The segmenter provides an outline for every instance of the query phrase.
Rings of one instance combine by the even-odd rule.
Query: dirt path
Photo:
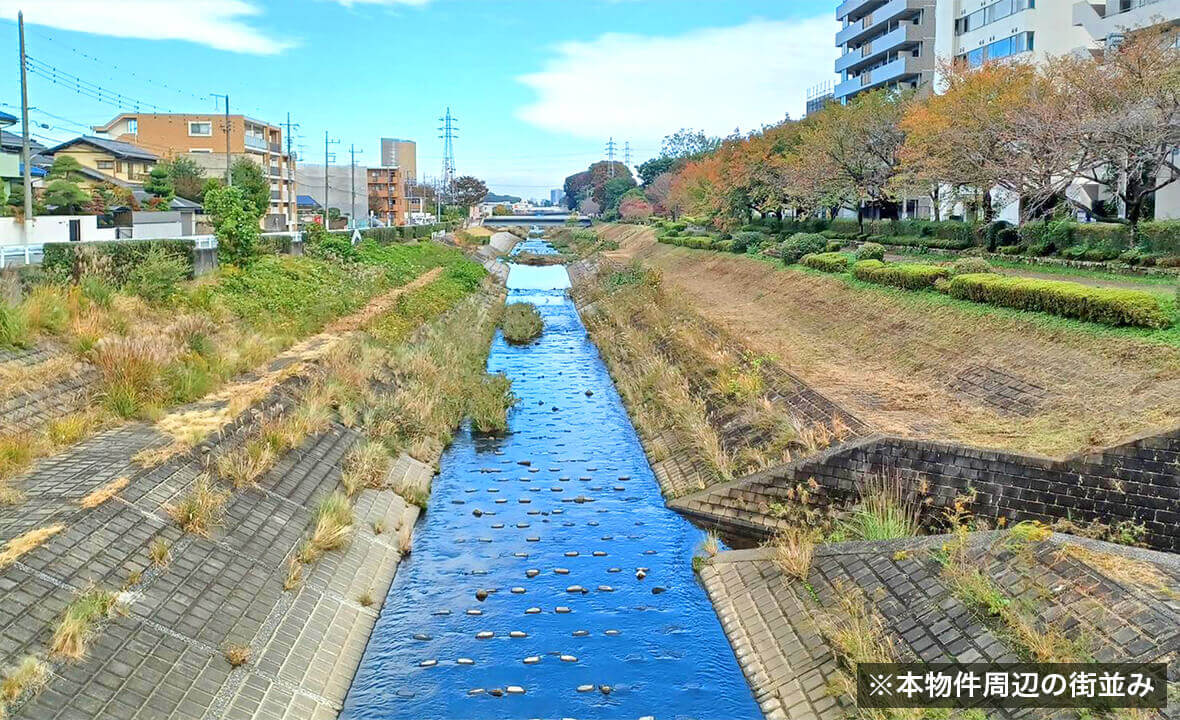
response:
[[[637,259],[661,269],[665,283],[681,291],[707,317],[746,341],[754,350],[771,354],[787,368],[878,430],[1060,456],[1089,447],[1110,445],[1138,433],[1180,424],[1180,349],[1133,339],[1045,325],[1028,319],[949,304],[918,294],[877,293],[851,287],[840,278],[778,269],[758,260],[657,244],[649,230],[626,227],[604,231],[621,246],[613,255],[622,260]]]

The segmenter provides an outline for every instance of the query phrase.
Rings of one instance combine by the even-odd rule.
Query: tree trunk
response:
[[[981,202],[983,213],[983,218],[985,223],[990,223],[994,220],[995,212],[990,189],[984,189],[982,195]]]

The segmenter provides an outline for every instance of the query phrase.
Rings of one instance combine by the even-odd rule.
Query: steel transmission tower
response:
[[[608,177],[613,178],[614,176],[614,164],[616,145],[617,145],[611,136],[606,146],[606,150],[608,158]]]
[[[443,193],[449,196],[452,190],[455,177],[455,164],[453,144],[453,140],[458,137],[457,130],[457,119],[452,116],[448,106],[445,116],[438,119],[444,124],[438,129],[441,133],[439,138],[444,140],[444,153],[442,167],[441,185]]]
[[[626,141],[624,145],[624,164],[630,171],[631,165],[631,150],[629,142],[630,141]]]

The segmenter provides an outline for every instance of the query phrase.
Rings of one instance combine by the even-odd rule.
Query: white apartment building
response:
[[[832,91],[835,101],[844,103],[859,93],[884,88],[919,88],[930,84],[934,75],[935,0],[845,0],[837,6],[837,20],[843,25],[836,35],[836,45],[842,49],[841,55],[835,62],[835,71],[840,77]]]
[[[843,103],[860,92],[887,87],[938,87],[936,68],[939,60],[956,59],[973,66],[1006,58],[1026,58],[1034,61],[1075,52],[1099,52],[1137,30],[1166,23],[1180,27],[1180,0],[845,0],[837,6],[837,18],[842,24],[835,43],[844,50],[834,67],[839,76],[834,92],[835,99]],[[1156,193],[1156,219],[1180,218],[1180,181]],[[1019,213],[1014,205],[1000,209],[1001,218],[1015,220]],[[1076,185],[1071,192],[1095,192]],[[902,215],[913,213],[908,202]]]

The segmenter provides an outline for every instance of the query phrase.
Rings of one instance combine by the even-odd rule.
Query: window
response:
[[[110,160],[97,160],[96,165],[97,169],[102,170],[114,170],[114,161]]]
[[[137,118],[127,118],[127,134],[137,134],[138,130],[138,122]]]
[[[969,67],[978,67],[989,61],[1001,59],[1034,50],[1034,33],[1028,32],[1014,35],[994,42],[959,56],[964,59]]]
[[[202,136],[207,137],[212,135],[212,129],[211,122],[205,121],[190,121],[188,124],[190,136]]]
[[[956,36],[968,33],[1027,9],[1035,8],[1035,0],[1000,0],[956,20],[955,25]]]

